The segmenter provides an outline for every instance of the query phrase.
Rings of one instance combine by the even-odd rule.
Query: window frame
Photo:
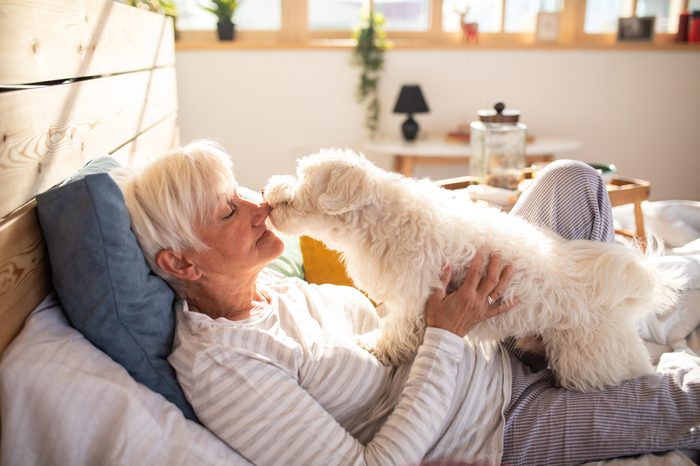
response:
[[[675,33],[665,33],[655,32],[652,42],[631,44],[621,44],[617,42],[617,32],[605,33],[585,33],[585,26],[586,0],[565,1],[565,5],[569,4],[574,11],[571,12],[575,26],[575,31],[573,39],[573,43],[584,45],[603,45],[627,47],[638,47],[641,45],[653,46],[654,45],[676,45],[683,46],[683,44],[674,44]],[[629,0],[632,16],[636,15],[638,0]],[[681,12],[686,10],[689,4],[689,0],[682,0]]]
[[[442,30],[442,0],[429,0],[430,15],[427,31],[387,31],[386,36],[393,48],[585,48],[681,48],[700,49],[699,44],[679,44],[674,42],[675,34],[655,32],[652,42],[618,43],[616,32],[593,34],[584,32],[586,0],[564,0],[560,12],[560,30],[558,42],[542,44],[536,41],[534,33],[479,33],[479,44],[463,44],[460,31],[451,32]],[[307,48],[350,47],[354,45],[350,30],[309,30],[307,23],[307,0],[281,0],[281,25],[279,30],[236,30],[236,41],[228,42],[218,41],[215,30],[181,30],[176,45],[178,49],[219,48]],[[504,3],[501,12],[501,31],[505,25],[506,0],[499,0]],[[631,0],[631,12],[636,12],[637,0]],[[683,11],[687,9],[690,0],[682,0]]]

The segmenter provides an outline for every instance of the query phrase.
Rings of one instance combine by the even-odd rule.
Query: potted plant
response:
[[[360,67],[361,71],[356,92],[356,98],[359,103],[366,102],[365,125],[370,133],[370,137],[374,136],[379,125],[380,101],[379,103],[378,89],[381,72],[384,64],[384,53],[388,46],[383,26],[384,22],[383,16],[370,10],[369,15],[364,25],[353,33],[356,44],[352,54],[352,63]]]
[[[235,25],[233,22],[233,17],[242,0],[209,0],[212,5],[200,5],[200,7],[217,16],[218,21],[217,24],[218,36],[220,40],[233,40],[235,37]]]

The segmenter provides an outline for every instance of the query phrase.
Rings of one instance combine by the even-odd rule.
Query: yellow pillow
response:
[[[303,236],[299,238],[299,242],[302,255],[305,278],[307,282],[319,284],[327,283],[341,285],[354,286],[352,281],[347,274],[345,267],[340,258],[340,254],[336,251],[328,249],[324,243],[307,236]]]

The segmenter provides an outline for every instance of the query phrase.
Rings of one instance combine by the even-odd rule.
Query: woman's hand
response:
[[[480,273],[485,257],[478,251],[472,260],[463,284],[455,291],[447,295],[443,289],[434,289],[426,303],[426,321],[428,326],[444,329],[456,334],[461,337],[465,335],[478,323],[502,313],[510,309],[519,302],[517,298],[508,303],[500,301],[514,271],[510,264],[501,269],[501,256],[497,253],[491,254],[484,277]],[[451,267],[447,264],[440,279],[446,286],[450,279],[452,274]]]

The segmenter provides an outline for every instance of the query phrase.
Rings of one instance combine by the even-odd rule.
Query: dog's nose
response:
[[[268,185],[264,186],[260,189],[260,193],[262,197],[262,203],[267,204],[271,210],[272,207],[268,195],[270,194],[269,190],[266,189]]]

